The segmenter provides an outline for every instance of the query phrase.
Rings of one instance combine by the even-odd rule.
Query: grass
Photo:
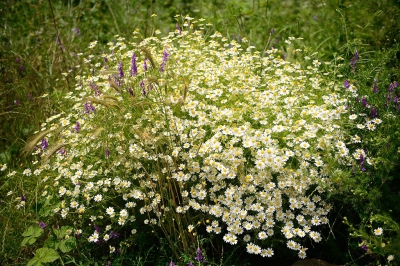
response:
[[[399,124],[395,106],[387,101],[389,84],[400,80],[399,59],[399,27],[400,4],[397,0],[380,1],[376,0],[366,1],[318,0],[300,1],[295,0],[279,1],[270,0],[260,1],[207,1],[200,6],[194,1],[71,1],[25,1],[0,2],[2,34],[0,38],[0,66],[2,77],[0,85],[0,164],[7,164],[8,169],[0,174],[0,262],[4,264],[24,264],[32,258],[35,251],[47,238],[43,235],[37,239],[38,246],[19,246],[23,239],[21,233],[31,225],[37,224],[40,215],[39,178],[7,177],[8,171],[21,171],[27,167],[31,167],[32,157],[21,152],[33,134],[47,118],[63,110],[60,105],[65,94],[74,90],[75,76],[91,70],[92,66],[86,63],[79,53],[87,54],[89,43],[98,39],[97,53],[108,53],[107,43],[116,41],[116,35],[131,37],[135,29],[139,29],[144,38],[154,35],[158,28],[163,36],[175,29],[175,14],[182,14],[205,19],[213,25],[210,34],[217,30],[229,39],[239,41],[246,37],[257,51],[265,51],[272,47],[279,48],[287,61],[304,60],[300,58],[293,58],[284,41],[290,36],[303,37],[303,44],[312,51],[317,51],[321,60],[330,61],[341,55],[344,59],[337,72],[357,87],[360,95],[367,95],[369,104],[378,108],[384,126],[368,134],[354,130],[351,134],[363,134],[364,147],[377,161],[374,167],[368,165],[366,173],[359,171],[359,165],[353,167],[353,173],[335,176],[336,189],[341,193],[333,193],[331,200],[335,205],[330,217],[331,225],[325,229],[325,240],[308,255],[337,263],[362,265],[384,263],[388,253],[398,258],[399,236],[397,227],[393,224],[387,239],[378,239],[371,234],[371,229],[390,223],[399,224],[400,211],[397,205],[399,198]],[[100,247],[92,249],[85,245],[78,247],[80,251],[72,255],[64,254],[63,264],[90,264],[113,261],[113,265],[167,265],[172,258],[172,250],[166,239],[141,235],[132,243],[121,246],[120,255],[112,257]],[[236,263],[239,256],[242,265],[260,263],[262,259],[246,254],[244,245],[236,249],[204,238],[208,259],[218,265],[230,265]],[[25,206],[17,210],[7,194],[11,189],[16,197],[26,197]],[[288,258],[288,265],[296,259],[296,254],[280,251],[270,262],[282,262],[281,258]],[[351,106],[353,112],[370,114],[371,109],[363,107],[360,99]],[[357,49],[360,55],[356,71],[352,71],[349,63]],[[360,246],[363,240],[369,243],[369,251],[365,252]],[[378,93],[372,93],[375,79],[379,89]],[[192,254],[185,254],[188,260],[196,255],[195,248]],[[61,221],[55,219],[53,226],[61,225]],[[392,98],[396,97],[398,89],[393,92]],[[378,219],[382,214],[386,219]],[[382,249],[382,240],[386,247]]]

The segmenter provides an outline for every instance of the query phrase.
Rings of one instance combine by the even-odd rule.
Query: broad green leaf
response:
[[[33,258],[32,259],[28,261],[27,266],[32,266],[41,265],[40,261],[39,263],[38,261],[35,257]]]
[[[71,233],[67,233],[67,231],[71,231],[72,232],[73,227],[69,226],[62,226],[60,230],[62,237],[66,236],[64,235],[68,235]]]
[[[35,244],[36,238],[32,237],[30,237],[28,241],[28,244],[33,244],[34,242]]]
[[[21,246],[25,246],[28,241],[30,238],[31,237],[28,237],[24,238],[21,244]]]
[[[44,246],[44,247],[51,248],[55,249],[56,250],[58,249],[59,241],[54,237],[50,237],[45,241]]]
[[[40,227],[38,226],[39,227],[35,227],[34,230],[33,236],[37,238],[38,237],[42,234],[44,230]]]
[[[75,246],[75,240],[74,238],[70,238],[66,240],[63,240],[61,241],[59,246],[60,250],[64,253],[66,253],[72,250]]]
[[[38,261],[42,263],[50,262],[54,262],[56,260],[60,258],[58,254],[54,249],[48,248],[42,248],[38,249],[35,255],[35,259],[36,257]]]
[[[22,234],[22,236],[32,236],[34,233],[34,227],[32,226],[28,227]]]
[[[55,228],[53,228],[53,232],[57,237],[58,238],[62,238],[63,237],[61,231]]]

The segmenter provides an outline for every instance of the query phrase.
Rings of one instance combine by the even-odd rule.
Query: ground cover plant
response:
[[[265,257],[270,263],[290,264],[292,260],[312,256],[343,264],[394,264],[399,256],[398,161],[398,46],[396,39],[397,22],[391,18],[399,11],[394,2],[379,3],[379,7],[330,1],[318,4],[318,9],[310,9],[312,0],[300,4],[295,1],[239,3],[210,2],[200,8],[190,3],[143,3],[118,7],[106,1],[86,3],[79,2],[53,3],[49,2],[11,3],[6,9],[11,13],[19,7],[44,8],[43,16],[32,21],[31,27],[19,27],[30,42],[16,41],[10,33],[3,36],[3,50],[4,128],[1,173],[2,264],[17,263],[36,265],[41,263],[82,264],[143,265],[234,264],[253,264]],[[4,28],[20,26],[7,15]],[[363,10],[375,10],[363,26]],[[285,13],[282,8],[291,5],[300,12]],[[31,29],[40,25],[46,27],[30,36]],[[197,16],[174,15],[190,10]],[[92,24],[92,32],[84,29],[85,21]],[[218,12],[215,6],[225,8],[227,15]],[[108,14],[109,19],[99,23],[102,14]],[[335,19],[339,24],[330,25],[327,18]],[[386,29],[381,32],[383,11]],[[368,32],[381,34],[369,39]],[[359,21],[362,27],[353,27],[354,21]],[[26,158],[19,151],[25,145]],[[31,11],[22,8],[28,18]],[[139,14],[133,20],[131,11]],[[266,27],[251,27],[252,23]]]

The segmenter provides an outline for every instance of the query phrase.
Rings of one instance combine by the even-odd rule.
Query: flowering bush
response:
[[[263,54],[253,50],[244,38],[242,43],[230,41],[217,32],[209,36],[205,25],[186,16],[181,26],[164,38],[149,37],[141,41],[129,42],[118,36],[116,42],[108,44],[110,52],[86,57],[87,71],[75,77],[76,83],[74,91],[67,93],[61,107],[63,112],[48,118],[27,148],[42,160],[35,169],[25,169],[23,173],[28,178],[38,177],[42,185],[43,206],[40,213],[44,217],[54,217],[57,223],[72,226],[75,236],[91,243],[107,244],[111,253],[115,252],[119,241],[132,241],[136,232],[148,229],[163,233],[173,247],[177,258],[181,252],[190,248],[200,227],[210,234],[221,235],[224,241],[233,245],[241,241],[247,242],[247,253],[268,257],[274,256],[274,242],[284,240],[288,248],[297,251],[300,258],[305,258],[307,248],[301,244],[305,238],[318,242],[322,240],[319,227],[327,223],[331,205],[324,200],[326,192],[332,191],[331,179],[343,176],[343,167],[369,159],[362,149],[350,152],[346,144],[349,137],[343,127],[356,117],[348,114],[345,90],[356,94],[356,88],[348,84],[344,87],[326,73],[315,55],[293,47],[299,40],[291,37],[286,41],[292,58],[300,58],[305,64],[282,59],[278,50],[272,48]],[[140,39],[137,30],[133,39]],[[95,50],[95,41],[88,47]],[[380,124],[377,119],[372,124]],[[23,207],[22,199],[18,207]]]

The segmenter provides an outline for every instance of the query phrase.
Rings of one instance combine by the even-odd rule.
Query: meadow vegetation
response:
[[[0,265],[41,265],[47,263],[58,265],[252,265],[259,263],[290,265],[298,259],[317,258],[341,265],[398,265],[400,245],[400,149],[399,26],[400,4],[397,0],[371,1],[313,0],[206,1],[201,6],[195,1],[81,1],[77,0],[49,1],[26,1],[0,2],[2,32],[0,56],[1,81],[0,118]]]

